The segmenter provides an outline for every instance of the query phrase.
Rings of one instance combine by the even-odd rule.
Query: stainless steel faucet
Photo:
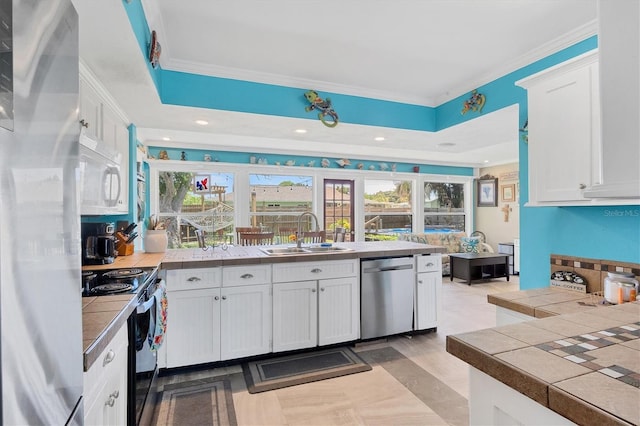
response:
[[[306,216],[310,216],[314,218],[315,220],[316,227],[316,231],[319,231],[319,222],[317,217],[314,213],[310,212],[304,212],[299,215],[298,220],[298,224],[296,236],[296,244],[297,248],[301,248],[302,242],[302,218]]]

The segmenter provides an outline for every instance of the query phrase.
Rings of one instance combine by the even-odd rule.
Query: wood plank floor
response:
[[[448,276],[443,278],[442,311],[437,332],[408,336],[397,336],[356,345],[354,350],[373,367],[372,371],[255,394],[247,392],[240,365],[175,374],[160,377],[159,386],[208,377],[227,376],[231,382],[236,417],[239,425],[468,425],[468,394],[469,376],[467,364],[448,354],[445,349],[446,336],[495,326],[495,306],[487,303],[487,294],[518,290],[518,276],[512,276],[510,282],[500,279],[484,282],[478,281],[469,286],[461,280],[450,281]]]

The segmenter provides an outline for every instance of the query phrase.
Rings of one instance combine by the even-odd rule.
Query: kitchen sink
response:
[[[268,248],[262,249],[260,250],[269,255],[280,255],[295,254],[308,253],[306,249],[294,247],[285,247],[281,248]]]
[[[309,247],[306,247],[303,249],[313,253],[332,252],[339,252],[350,251],[353,249],[348,248],[333,246],[313,246]]]
[[[310,246],[301,248],[295,247],[288,247],[266,248],[259,249],[266,254],[270,256],[295,255],[339,252],[352,251],[352,249],[348,248],[332,246]]]

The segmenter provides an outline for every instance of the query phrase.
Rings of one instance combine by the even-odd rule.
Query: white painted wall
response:
[[[498,178],[498,207],[474,207],[475,211],[474,222],[474,230],[482,231],[486,236],[488,245],[489,243],[496,253],[498,250],[498,243],[510,242],[519,237],[519,225],[520,217],[518,192],[519,184],[518,175],[519,163],[512,163],[479,169],[479,176],[483,176],[488,174]],[[502,197],[504,185],[511,185],[515,185],[516,190],[515,193],[516,197],[515,201],[503,201]],[[509,210],[508,221],[505,222],[505,215],[502,209],[508,204]],[[475,201],[473,205],[478,205]]]

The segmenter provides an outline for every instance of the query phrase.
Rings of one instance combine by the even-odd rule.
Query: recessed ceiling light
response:
[[[209,124],[208,121],[204,120],[196,120],[195,122],[196,124],[204,126]]]
[[[376,141],[384,141],[385,139],[384,137],[380,136],[376,137],[373,139]]]
[[[172,139],[169,137],[163,137],[162,140],[165,141],[169,141]]]
[[[304,134],[308,132],[307,131],[306,129],[296,129],[295,132],[300,134]]]
[[[456,145],[455,143],[449,142],[443,142],[445,143],[440,143],[436,145],[439,147],[451,147]]]
[[[489,163],[489,160],[484,160],[484,163]]]

